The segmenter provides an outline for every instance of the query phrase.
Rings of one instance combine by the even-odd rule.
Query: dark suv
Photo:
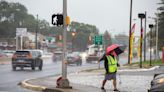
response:
[[[15,72],[16,68],[16,67],[20,67],[22,69],[25,67],[31,67],[32,70],[35,70],[35,67],[38,67],[40,71],[41,69],[42,71],[43,61],[41,57],[41,52],[40,52],[36,50],[20,50],[18,51],[17,51],[13,54],[12,59],[12,68]]]

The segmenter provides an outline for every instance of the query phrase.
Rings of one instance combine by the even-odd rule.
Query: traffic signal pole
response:
[[[67,75],[67,71],[66,62],[65,64],[66,60],[66,51],[67,53],[66,46],[66,40],[67,28],[66,23],[65,19],[66,21],[67,11],[67,0],[63,0],[63,58],[62,62],[63,60],[62,65],[62,78],[64,79],[68,78],[67,77],[66,73]]]
[[[66,22],[67,10],[67,0],[63,0],[63,47],[62,62],[62,78],[59,82],[59,86],[57,87],[64,88],[73,88],[69,86],[69,80],[67,78],[67,64],[66,66],[67,62],[67,54],[66,53],[67,51],[66,46],[67,48],[66,44],[66,40],[67,36],[66,37],[67,33],[67,26]]]
[[[35,49],[38,49],[38,38],[37,40],[38,36],[38,13],[37,15],[37,19],[36,28],[35,41]]]

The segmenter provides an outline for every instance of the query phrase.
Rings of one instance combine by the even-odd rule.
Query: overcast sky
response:
[[[95,25],[100,31],[102,33],[106,30],[108,30],[111,34],[111,32],[115,34],[120,33],[124,33],[128,34],[129,30],[129,18],[130,4],[130,0],[67,0],[68,4],[68,14],[70,17],[71,21],[75,21],[90,24]],[[51,23],[51,18],[52,14],[58,13],[62,13],[62,5],[63,0],[8,0],[6,1],[15,2],[19,2],[24,5],[25,5],[28,10],[28,13],[33,14],[34,16],[38,14],[40,19],[45,19],[49,22]],[[139,33],[140,21],[139,23],[138,17],[138,13],[143,13],[146,11],[147,11],[147,15],[151,17],[155,17],[154,13],[158,12],[157,11],[156,9],[160,6],[156,3],[158,3],[161,1],[159,0],[133,0],[133,19],[137,19],[135,22],[137,23],[136,34]],[[154,22],[150,19],[148,19],[148,24]]]

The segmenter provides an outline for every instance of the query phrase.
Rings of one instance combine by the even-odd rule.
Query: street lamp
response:
[[[152,66],[152,57],[151,59],[152,53],[152,32],[153,24],[149,24],[150,32],[150,66]]]
[[[155,20],[156,30],[155,28],[156,33],[155,31],[156,41],[155,45],[156,43],[156,47],[155,52],[156,50],[155,55],[155,60],[159,59],[158,46],[158,27],[159,23],[158,25],[159,21],[158,16],[157,18],[151,17],[147,17]]]
[[[72,53],[74,48],[73,47],[74,38],[76,34],[76,32],[72,31],[71,35],[72,33]]]
[[[147,12],[145,10],[145,24],[144,37],[144,61],[146,61],[146,31],[147,19]]]
[[[138,15],[138,16],[141,20],[141,30],[140,28],[141,32],[140,38],[141,36],[140,43],[140,68],[142,68],[142,44],[143,32],[142,21],[145,17],[145,14],[141,13],[139,14]]]

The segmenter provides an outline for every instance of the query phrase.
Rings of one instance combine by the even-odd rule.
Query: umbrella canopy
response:
[[[106,52],[106,54],[110,54],[110,52],[114,50],[116,54],[117,55],[118,55],[124,52],[124,47],[118,45],[118,44],[114,44],[112,45],[107,47]],[[121,47],[121,48],[120,49],[120,47]]]

